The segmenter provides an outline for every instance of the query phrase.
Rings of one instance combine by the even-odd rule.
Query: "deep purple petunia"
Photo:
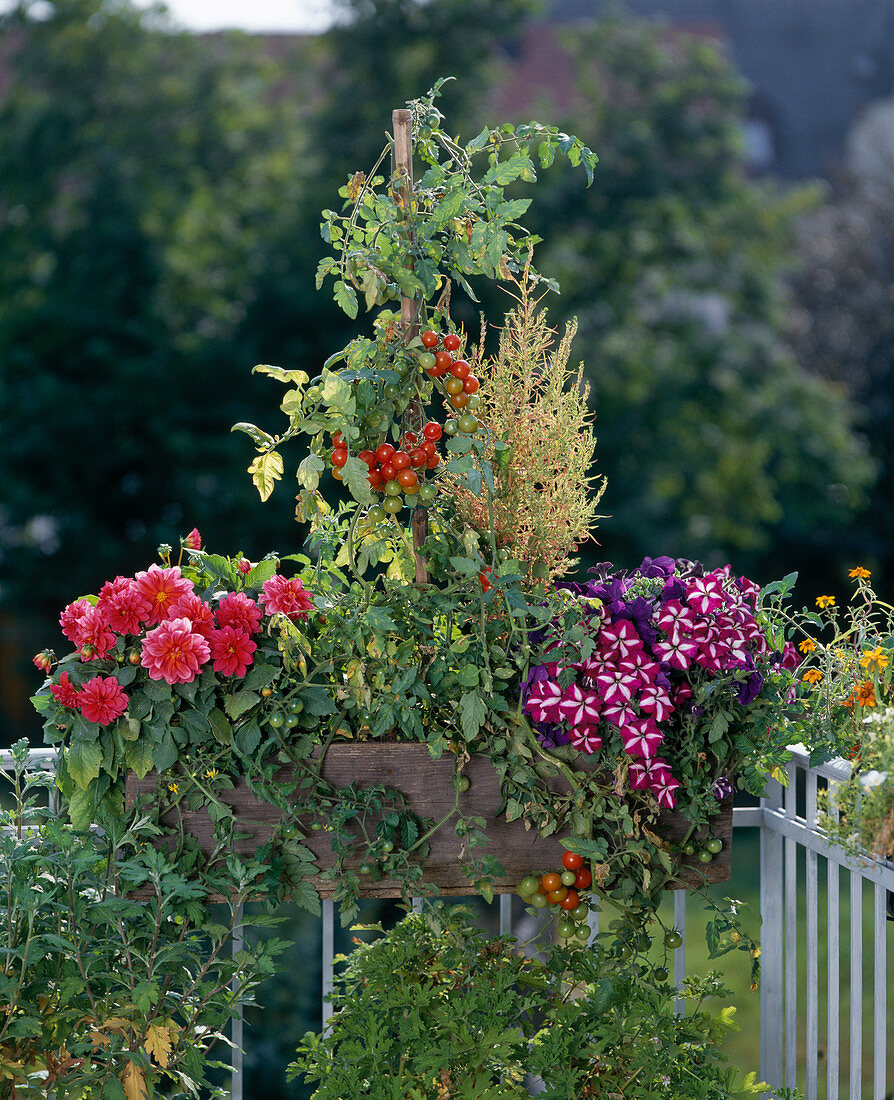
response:
[[[637,570],[642,576],[650,578],[659,577],[669,577],[674,571],[675,567],[675,563],[674,559],[668,556],[660,556],[656,558],[645,557]]]

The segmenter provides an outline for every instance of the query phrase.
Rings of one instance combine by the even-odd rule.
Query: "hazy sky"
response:
[[[332,21],[332,5],[330,0],[165,0],[174,20],[185,28],[198,31],[229,29],[270,32],[285,31],[297,32],[318,31],[326,29]],[[0,0],[0,13],[13,7],[16,0]],[[139,6],[148,6],[151,0],[134,0]],[[34,12],[37,16],[41,0],[37,1]]]
[[[309,31],[325,29],[331,21],[331,9],[328,0],[167,0],[167,5],[176,21],[187,28],[197,30],[213,30],[227,28],[238,28],[253,31]]]

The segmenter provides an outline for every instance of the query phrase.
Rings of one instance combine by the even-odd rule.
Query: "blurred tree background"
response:
[[[245,470],[252,450],[230,427],[236,420],[277,423],[276,390],[251,377],[251,365],[264,361],[315,372],[355,329],[314,287],[320,207],[331,204],[347,173],[370,166],[396,107],[450,73],[442,105],[452,131],[471,135],[506,109],[505,85],[535,0],[343,0],[336,28],[316,38],[255,39],[238,34],[195,37],[172,29],[161,9],[140,12],[125,0],[24,0],[0,21],[0,433],[4,449],[0,502],[0,739],[40,735],[26,699],[39,680],[29,658],[40,647],[60,644],[56,617],[64,604],[113,576],[148,566],[158,546],[198,526],[211,549],[255,556],[300,545],[287,489],[260,506]],[[857,562],[871,566],[884,583],[892,578],[889,448],[892,418],[894,199],[868,168],[825,190],[752,180],[745,169],[741,132],[747,89],[715,43],[616,17],[566,37],[568,97],[552,104],[547,90],[508,107],[516,122],[535,115],[579,134],[602,158],[594,186],[584,193],[575,174],[551,168],[541,179],[529,224],[545,238],[538,264],[563,286],[552,302],[553,322],[579,317],[575,356],[585,362],[597,417],[599,471],[609,477],[598,544],[583,547],[582,569],[603,557],[631,567],[644,555],[677,554],[735,566],[763,581],[796,569],[806,576],[805,598],[830,589]],[[281,1077],[302,1022],[281,1032],[267,1013],[264,1054],[253,1065],[257,1095],[300,1097]],[[455,299],[455,316],[477,332],[478,306]],[[317,927],[305,920],[292,928],[305,953]],[[499,294],[482,303],[493,322],[506,306]],[[276,1001],[293,995],[285,975],[270,995]]]

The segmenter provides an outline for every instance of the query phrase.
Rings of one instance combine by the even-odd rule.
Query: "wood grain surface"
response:
[[[330,746],[321,773],[336,788],[354,782],[362,786],[381,784],[401,792],[416,815],[439,822],[451,811],[454,801],[454,758],[449,755],[433,761],[425,744],[362,742]],[[522,876],[554,869],[560,864],[565,832],[544,839],[520,819],[509,823],[500,812],[502,804],[498,777],[488,756],[473,756],[464,769],[471,786],[459,797],[462,813],[486,818],[489,844],[484,850],[496,856],[506,873],[493,881],[495,893],[511,893]],[[461,868],[469,854],[464,842],[449,823],[433,834],[425,864],[425,880],[438,886],[442,895],[469,895],[477,892]],[[233,808],[238,830],[248,836],[234,843],[235,851],[247,855],[269,839],[280,815],[276,808],[258,800],[243,784],[231,791],[221,792],[220,798]],[[724,841],[723,850],[706,866],[694,857],[685,861],[680,886],[725,881],[731,876],[732,801],[728,799],[710,831]],[[214,826],[204,810],[192,811],[172,811],[161,820],[172,827],[182,814],[184,828],[197,839],[203,851],[210,854],[215,847]],[[310,830],[306,821],[306,845],[314,852],[319,869],[332,866],[335,861],[327,832]],[[675,812],[664,812],[658,832],[669,840],[679,840],[689,831],[690,823]],[[129,805],[141,793],[155,793],[158,776],[152,772],[140,781],[132,772],[126,784]],[[371,897],[400,897],[400,883],[384,878],[365,884],[362,894]],[[332,884],[323,882],[316,886],[321,897],[331,896]],[[575,767],[594,770],[597,762],[583,758]],[[286,781],[292,774],[291,768],[283,768],[279,777]],[[566,781],[555,780],[555,789],[561,789]]]

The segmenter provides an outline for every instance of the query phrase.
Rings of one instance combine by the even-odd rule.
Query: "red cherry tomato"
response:
[[[588,868],[582,868],[577,871],[575,881],[575,888],[579,890],[589,888],[592,883],[592,875]]]
[[[368,481],[372,489],[376,490],[381,488],[383,481],[381,474],[378,470],[370,469],[368,476]]]
[[[439,464],[440,460],[440,456],[436,454],[429,456],[426,465],[426,469],[432,470],[436,468]]]
[[[442,428],[440,424],[432,421],[425,424],[422,430],[424,438],[428,441],[436,442],[442,437]]]
[[[389,462],[395,452],[395,448],[391,444],[383,443],[377,447],[375,453],[377,458],[380,463],[385,463]]]
[[[391,465],[398,471],[408,469],[411,464],[411,459],[409,454],[405,451],[396,451],[391,460]]]
[[[568,888],[561,884],[558,888],[547,893],[548,900],[553,904],[561,904],[569,894]]]
[[[563,866],[568,870],[572,870],[576,871],[583,867],[584,860],[580,854],[569,851],[565,851],[562,857]]]
[[[381,464],[380,471],[384,483],[395,479],[396,477],[397,470],[392,461]]]
[[[425,348],[430,348],[434,347],[438,344],[439,338],[438,334],[431,330],[426,330],[421,335],[421,342]]]
[[[412,469],[404,468],[398,472],[397,479],[400,484],[405,490],[409,488],[418,486],[418,476]]]
[[[370,450],[364,450],[358,453],[358,458],[365,462],[371,470],[375,468],[378,461],[374,452]]]
[[[463,392],[450,396],[450,404],[454,409],[463,410],[468,404],[470,399],[470,395]]]
[[[419,449],[425,453],[427,457],[431,457],[437,454],[437,449],[436,444],[433,440],[427,439],[422,443],[420,444]]]
[[[560,903],[563,909],[570,911],[576,908],[580,902],[579,894],[573,889],[568,889],[568,892],[566,896]]]
[[[406,431],[403,437],[403,441],[404,449],[411,450],[418,444],[418,437],[416,433],[411,431]]]
[[[469,377],[471,373],[471,367],[469,363],[463,359],[459,359],[454,362],[451,368],[451,372],[454,377],[463,380]]]
[[[450,369],[454,361],[451,355],[446,351],[440,351],[435,354],[436,365],[436,369],[438,372],[443,373]]]
[[[332,436],[332,444],[333,448],[338,449],[347,446],[342,433],[339,431]]]
[[[480,387],[480,383],[477,377],[473,376],[468,376],[463,383],[463,389],[465,393],[471,395],[477,393]]]
[[[541,877],[540,884],[543,888],[544,892],[548,893],[557,889],[562,885],[560,875],[555,873],[547,873]]]
[[[492,571],[490,567],[487,567],[479,573],[479,578],[482,590],[485,593],[491,590],[493,586],[491,579]],[[554,876],[559,878],[559,885],[562,885],[560,876]]]
[[[331,453],[331,461],[333,466],[340,469],[346,465],[348,458],[348,453],[346,448],[338,448]]]
[[[425,451],[420,448],[417,448],[411,454],[411,466],[414,468],[420,468],[425,466],[429,456]]]
[[[445,349],[452,352],[458,350],[461,344],[459,336],[454,333],[450,333],[445,335],[442,342]]]

